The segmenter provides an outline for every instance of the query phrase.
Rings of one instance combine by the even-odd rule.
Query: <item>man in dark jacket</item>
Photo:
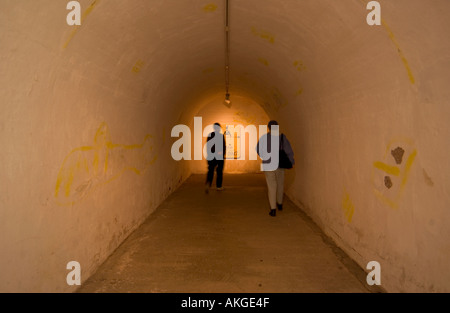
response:
[[[223,175],[224,161],[226,153],[226,145],[224,135],[220,133],[221,127],[219,123],[214,123],[214,132],[212,132],[208,135],[206,147],[207,151],[208,172],[207,175],[205,187],[205,192],[208,193],[213,181],[214,171],[217,167],[217,173],[216,184],[217,190],[223,190],[222,184],[223,180]]]

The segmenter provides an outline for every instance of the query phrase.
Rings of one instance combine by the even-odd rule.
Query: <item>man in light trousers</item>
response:
[[[279,127],[277,121],[271,120],[268,124],[268,128],[269,132],[260,138],[256,147],[257,153],[262,158],[261,170],[264,171],[268,189],[268,195],[270,207],[269,215],[275,218],[277,209],[281,211],[283,208],[284,183],[285,169],[279,167],[279,150],[281,149],[285,151],[292,165],[295,165],[294,154],[290,143],[284,134],[279,135]]]

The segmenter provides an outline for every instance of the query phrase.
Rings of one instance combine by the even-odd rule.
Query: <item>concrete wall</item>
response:
[[[65,1],[0,0],[0,138],[3,149],[0,159],[0,291],[74,291],[65,282],[67,261],[75,260],[81,262],[84,280],[156,206],[190,174],[190,164],[170,159],[170,129],[177,124],[189,124],[202,107],[224,92],[224,5],[223,1],[133,0],[80,0],[83,14],[82,26],[67,26]],[[253,100],[260,105],[269,117],[278,120],[294,147],[297,164],[289,173],[288,196],[299,205],[352,257],[363,267],[372,259],[381,263],[383,287],[390,291],[450,291],[448,264],[450,257],[450,194],[447,185],[450,174],[449,160],[450,109],[449,105],[450,23],[445,14],[450,8],[448,0],[413,0],[381,1],[383,23],[379,26],[366,25],[366,1],[304,1],[231,1],[231,95]]]
[[[319,24],[315,49],[305,59],[305,81],[299,105],[301,113],[295,117],[295,109],[286,108],[284,122],[298,125],[293,145],[297,155],[296,179],[289,191],[290,197],[302,206],[335,241],[364,268],[369,261],[375,260],[381,264],[382,284],[388,291],[417,292],[450,291],[450,274],[446,269],[450,256],[448,240],[450,233],[450,193],[447,187],[450,171],[448,164],[450,126],[449,89],[444,86],[450,82],[448,68],[450,61],[450,43],[445,37],[450,25],[439,13],[450,9],[450,3],[436,0],[432,6],[420,1],[383,1],[383,25],[377,28],[369,27],[356,18],[359,14],[357,7],[339,5],[328,19],[328,23]]]
[[[172,191],[190,175],[187,164],[177,163],[168,157],[171,145],[170,128],[178,117],[165,113],[167,90],[147,81],[141,74],[152,63],[140,61],[139,47],[116,46],[114,24],[110,29],[103,15],[92,18],[90,14],[79,28],[71,28],[64,23],[67,10],[56,1],[0,1],[1,107],[1,141],[3,149],[0,165],[1,200],[0,211],[0,291],[40,292],[75,291],[66,284],[66,264],[70,261],[77,261],[81,264],[82,280],[87,279],[97,267],[158,205]],[[101,8],[93,5],[92,16]],[[86,11],[88,2],[81,2]],[[118,38],[124,38],[125,34],[118,34]],[[146,93],[152,96],[150,101]]]

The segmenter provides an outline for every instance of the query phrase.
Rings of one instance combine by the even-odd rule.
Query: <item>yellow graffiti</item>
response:
[[[411,169],[417,155],[417,151],[412,146],[411,140],[398,140],[390,142],[386,150],[386,153],[384,158],[384,162],[378,161],[374,162],[373,165],[375,170],[373,180],[374,184],[379,186],[374,189],[375,195],[384,203],[392,208],[397,209],[401,198],[408,181]],[[397,166],[388,164],[394,162],[394,151],[400,149],[397,147],[402,147],[402,156],[398,161]],[[406,156],[406,161],[403,161],[403,155]],[[398,149],[391,150],[396,147]],[[384,180],[384,186],[382,183]]]
[[[410,155],[407,160],[405,166],[404,172],[401,184],[402,188],[403,187],[405,186],[408,180],[409,174],[413,163],[417,155],[417,151],[415,149]]]
[[[137,73],[139,73],[144,65],[145,64],[142,60],[138,60],[135,64],[132,69],[132,72]]]
[[[306,70],[306,67],[301,60],[295,60],[293,64],[295,68],[299,71],[303,71]]]
[[[399,168],[395,166],[391,166],[386,164],[382,162],[376,161],[378,162],[374,162],[374,167],[383,171],[390,175],[399,176],[400,174],[400,170]]]
[[[252,32],[254,35],[259,37],[265,40],[266,40],[272,44],[274,43],[275,39],[274,35],[266,31],[260,30],[254,27],[251,28]]]
[[[216,11],[217,7],[217,5],[213,3],[210,3],[203,7],[203,11],[208,12],[212,12]]]
[[[140,175],[148,169],[150,165],[154,163],[157,157],[154,151],[151,143],[152,135],[145,135],[143,143],[139,144],[129,145],[115,144],[111,142],[109,130],[106,123],[102,123],[96,132],[92,146],[83,146],[72,150],[65,158],[58,174],[55,189],[55,197],[58,204],[63,205],[70,205],[83,198],[100,186],[109,183],[118,178],[126,171],[130,171]]]
[[[389,37],[396,47],[399,55],[403,63],[408,75],[410,81],[413,85],[415,83],[415,79],[412,73],[412,71],[405,56],[404,55],[393,33],[389,27],[383,19],[382,18],[381,22],[383,26],[388,33]]]
[[[411,69],[406,58],[403,53],[392,31],[383,18],[381,18],[381,23],[384,28],[387,32],[389,37],[395,46],[400,57],[407,72],[407,74],[412,85],[415,83],[415,79]],[[359,0],[360,3],[366,8],[367,2],[363,0]]]
[[[75,35],[76,34],[86,18],[92,12],[95,7],[100,1],[101,0],[94,0],[88,8],[82,13],[81,18],[81,25],[76,25],[72,26],[73,28],[72,32],[71,33],[66,41],[63,46],[63,49],[67,48],[67,47]]]
[[[267,66],[269,66],[269,62],[265,59],[263,58],[259,58],[258,61],[259,62],[264,65]]]
[[[342,203],[342,208],[346,217],[348,222],[350,223],[352,220],[352,219],[354,212],[354,206],[352,202],[348,193],[346,192],[345,191],[343,196]]]

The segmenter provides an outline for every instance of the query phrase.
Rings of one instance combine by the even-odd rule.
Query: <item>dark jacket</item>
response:
[[[261,157],[262,161],[262,166],[263,170],[268,168],[268,164],[272,161],[270,160],[271,152],[271,146],[272,140],[270,140],[271,133],[267,133],[262,136],[261,137],[258,142],[256,148],[257,153]],[[281,134],[278,139],[278,146],[276,150],[284,150],[289,158],[293,166],[295,164],[294,153],[291,146],[289,141],[285,135]],[[261,146],[264,149],[260,149]]]
[[[219,132],[212,132],[208,135],[207,140],[207,149],[208,157],[207,155],[208,160],[216,159],[217,160],[223,160],[225,159],[226,151],[226,144],[224,135]],[[211,141],[216,136],[221,136],[223,144],[221,145],[216,145],[217,140]],[[212,154],[209,153],[211,152]]]

